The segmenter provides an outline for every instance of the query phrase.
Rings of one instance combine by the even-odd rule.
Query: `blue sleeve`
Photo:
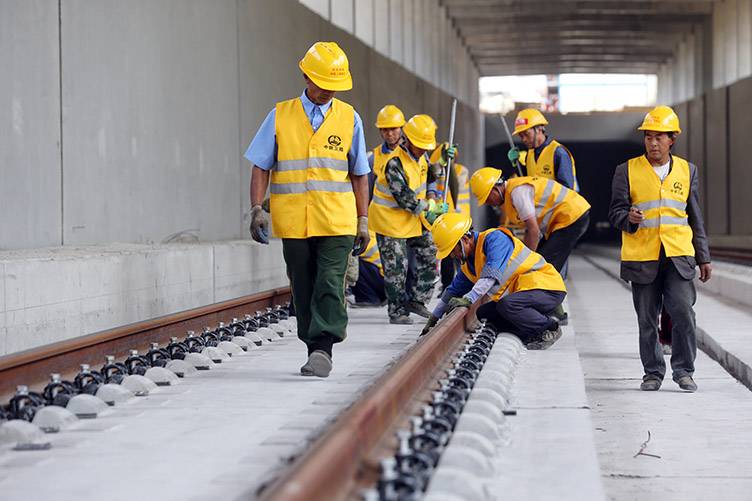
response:
[[[433,193],[438,199],[439,195],[437,188],[437,183],[434,181],[427,184],[427,189],[426,193],[428,194]]]
[[[349,169],[351,174],[358,176],[368,174],[371,170],[369,164],[364,135],[362,121],[358,113],[354,112],[354,127],[352,144],[348,156]]]
[[[486,257],[486,263],[480,274],[482,278],[489,277],[501,282],[502,276],[514,249],[514,244],[511,238],[500,231],[494,231],[485,238],[483,250]]]
[[[374,161],[374,155],[373,151],[368,151],[368,153],[367,155],[369,167],[373,173]]]
[[[444,302],[448,302],[450,298],[463,296],[473,288],[473,283],[464,273],[460,271],[455,276],[452,282],[442,295],[441,298]]]
[[[277,150],[275,126],[275,109],[272,109],[268,114],[262,123],[244,155],[245,158],[254,165],[264,170],[270,170],[276,162],[277,154]]]
[[[575,189],[575,183],[573,171],[573,166],[569,155],[566,149],[562,146],[558,146],[555,151],[554,158],[554,168],[556,180],[565,186],[571,189]]]

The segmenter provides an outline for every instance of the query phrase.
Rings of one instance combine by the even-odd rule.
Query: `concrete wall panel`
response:
[[[64,244],[124,241],[144,243],[159,242],[177,232],[190,231],[205,241],[236,236],[240,217],[240,200],[235,189],[238,184],[238,118],[236,1],[224,0],[208,3],[200,0],[132,1],[103,0],[95,3],[79,0],[65,0],[62,5],[63,99],[64,105]]]
[[[752,235],[752,218],[750,218],[750,190],[752,186],[752,171],[749,165],[749,153],[750,131],[752,131],[752,113],[750,113],[750,106],[752,102],[752,78],[747,78],[734,83],[728,88],[729,110],[728,122],[729,146],[728,156],[729,166],[730,204],[730,233],[736,235]]]
[[[727,120],[727,88],[721,88],[710,91],[706,96],[706,138],[707,174],[705,180],[706,184],[707,206],[706,222],[708,227],[708,233],[716,235],[729,233],[728,217],[729,213],[728,206],[727,143],[728,139]]]
[[[689,130],[691,129],[692,125],[689,120],[689,108],[687,102],[673,105],[673,108],[679,118],[682,130],[682,134],[677,139],[673,148],[673,153],[681,157],[686,158],[689,156]]]
[[[58,2],[51,0],[10,0],[0,2],[0,65],[2,72],[0,79],[0,186],[0,250],[61,245],[61,209],[60,124],[58,27]]]
[[[707,167],[705,153],[705,114],[704,97],[701,96],[693,100],[688,103],[688,115],[690,127],[687,133],[683,134],[689,144],[688,160],[697,166],[700,179],[700,199],[704,214],[707,213],[706,201],[707,201],[706,191],[707,187]]]

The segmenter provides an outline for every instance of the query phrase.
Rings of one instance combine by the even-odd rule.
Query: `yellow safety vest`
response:
[[[646,218],[639,226],[635,233],[622,232],[621,260],[626,261],[654,261],[659,259],[661,245],[664,249],[666,257],[685,256],[695,256],[695,250],[692,242],[693,232],[689,224],[686,209],[691,187],[691,176],[688,161],[672,155],[671,171],[662,183],[645,155],[628,160],[628,169],[631,204],[642,210]]]
[[[518,216],[512,202],[511,192],[517,187],[523,184],[532,185],[535,191],[534,199],[535,203],[536,218],[543,234],[547,238],[555,231],[567,227],[579,219],[591,207],[587,200],[575,191],[568,188],[553,180],[537,177],[524,176],[508,179],[505,186],[503,209],[507,222],[504,226],[513,226],[518,227],[523,225]]]
[[[512,239],[514,249],[502,274],[502,278],[487,293],[493,301],[497,301],[508,292],[509,293],[537,289],[553,291],[566,291],[566,287],[562,278],[558,271],[539,254],[529,249],[506,228],[501,227],[484,231],[478,235],[473,260],[475,273],[471,272],[468,263],[464,263],[461,269],[468,279],[474,283],[478,281],[487,260],[483,248],[486,237],[494,231],[500,231]]]
[[[374,231],[369,229],[369,234],[370,238],[369,243],[364,252],[359,257],[363,260],[367,262],[371,263],[377,266],[379,272],[383,277],[383,269],[378,248],[376,235]]]
[[[376,175],[375,170],[378,165],[385,165],[388,160],[393,155],[394,151],[393,150],[385,154],[382,150],[383,144],[378,146],[372,150],[373,154],[373,165],[374,175]],[[399,148],[399,146],[396,148],[395,149]]]
[[[464,214],[470,217],[470,197],[469,170],[463,165],[459,164],[455,164],[456,173],[458,178],[459,190],[457,202],[455,208],[456,211]]]
[[[527,174],[532,177],[541,177],[555,180],[554,155],[557,147],[562,146],[569,156],[571,161],[574,180],[574,189],[579,192],[579,185],[577,179],[574,157],[568,149],[555,140],[553,140],[542,150],[537,160],[535,157],[534,148],[527,151],[525,162]]]
[[[397,238],[408,238],[422,235],[422,227],[419,217],[400,207],[390,192],[385,175],[385,168],[388,160],[395,156],[400,158],[408,185],[416,194],[418,199],[426,199],[427,166],[424,154],[416,162],[403,147],[399,147],[387,155],[381,155],[381,163],[376,163],[376,157],[374,157],[374,172],[376,176],[373,197],[369,207],[369,225],[376,233],[386,236]]]
[[[277,145],[277,162],[271,171],[270,200],[273,233],[276,237],[298,239],[321,236],[356,235],[357,217],[355,198],[350,180],[347,156],[353,139],[354,117],[354,107],[337,99],[332,99],[332,104],[321,126],[314,132],[299,97],[276,104],[275,128]]]

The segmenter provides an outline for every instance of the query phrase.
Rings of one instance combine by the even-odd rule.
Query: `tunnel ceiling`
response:
[[[449,15],[468,48],[482,76],[572,73],[656,73],[660,64],[666,62],[683,36],[702,27],[704,23],[710,22],[713,1],[665,0],[658,1],[622,0],[443,0]]]

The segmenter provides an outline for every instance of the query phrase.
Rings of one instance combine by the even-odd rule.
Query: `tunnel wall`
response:
[[[0,251],[0,353],[22,349],[285,284],[286,280],[279,241],[266,248],[247,240],[247,225],[249,165],[242,156],[254,133],[275,102],[300,95],[305,85],[296,63],[315,40],[337,40],[349,55],[355,88],[339,97],[353,104],[363,119],[369,148],[380,142],[373,123],[377,110],[389,101],[402,106],[407,115],[422,112],[435,116],[444,137],[448,130],[450,95],[293,0],[169,0],[155,1],[10,0],[0,2],[0,63],[6,70],[0,80]],[[483,132],[476,97],[459,105],[457,133],[463,161],[474,166],[482,161]]]

